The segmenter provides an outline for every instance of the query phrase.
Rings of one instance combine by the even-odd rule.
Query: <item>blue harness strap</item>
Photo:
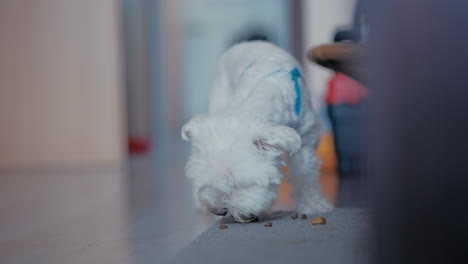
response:
[[[301,94],[299,80],[297,79],[301,78],[301,74],[297,66],[289,72],[291,79],[294,83],[295,93],[296,91],[296,97],[294,106],[294,110],[297,116],[298,114],[299,116],[301,109],[301,103],[302,105],[301,98]],[[244,74],[248,69],[252,67],[254,63],[252,62],[246,66],[240,74],[239,79],[242,78]],[[275,74],[283,71],[282,69],[278,69],[265,75],[260,79],[263,79]]]
[[[251,67],[253,66],[254,62],[253,62],[249,64],[248,64],[242,71],[239,76],[239,79],[241,79],[246,71]]]
[[[301,108],[301,94],[300,87],[299,83],[298,78],[301,78],[301,74],[298,68],[296,66],[290,73],[292,81],[293,79],[296,94],[296,98],[294,108],[296,114],[299,115]]]

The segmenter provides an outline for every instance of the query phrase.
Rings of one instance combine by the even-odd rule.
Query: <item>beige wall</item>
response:
[[[43,166],[92,165],[119,162],[124,158],[124,140],[123,111],[121,93],[121,73],[120,64],[118,0],[0,0],[0,167],[23,166]]]

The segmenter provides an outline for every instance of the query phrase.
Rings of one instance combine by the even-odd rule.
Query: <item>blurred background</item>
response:
[[[307,61],[306,54],[311,47],[332,41],[337,30],[352,28],[355,2],[351,0],[335,0],[331,1],[249,0],[38,0],[0,0],[0,34],[2,38],[0,49],[0,152],[2,231],[0,238],[0,257],[3,263],[26,263],[35,257],[41,263],[52,263],[66,259],[93,259],[98,257],[107,260],[133,259],[137,262],[150,259],[165,261],[218,218],[197,215],[193,209],[189,185],[183,174],[188,147],[180,141],[180,127],[194,115],[207,110],[208,91],[214,78],[217,60],[224,51],[237,42],[258,39],[272,42],[295,55],[304,66],[316,109],[320,111],[323,124],[323,138],[319,152],[324,161],[326,196],[336,202],[337,190],[336,158],[325,98],[333,72]],[[293,205],[288,194],[290,188],[285,182],[280,191],[280,204],[286,207]],[[102,247],[109,247],[107,253],[100,253]],[[117,243],[107,243],[110,235]],[[78,233],[68,230],[71,225],[66,218]],[[141,246],[131,241],[143,241]]]
[[[428,171],[404,170],[419,163],[406,152],[410,139],[400,141],[413,130],[413,126],[429,131],[416,116],[408,115],[417,104],[401,104],[401,97],[414,103],[421,85],[433,92],[432,85],[444,82],[415,82],[416,78],[428,77],[455,80],[447,72],[430,68],[442,58],[426,57],[431,46],[424,48],[430,36],[442,51],[450,45],[438,41],[444,38],[448,43],[457,37],[462,44],[466,37],[450,25],[460,25],[459,30],[466,29],[466,19],[454,9],[466,10],[463,3],[447,5],[431,0],[426,3],[398,0],[370,4],[372,29],[375,35],[370,34],[364,1],[346,0],[12,0],[0,0],[0,263],[166,263],[175,259],[179,252],[216,223],[221,218],[197,213],[193,207],[189,183],[183,175],[189,147],[180,140],[180,127],[193,116],[207,110],[208,91],[214,78],[217,60],[224,51],[237,42],[258,39],[269,41],[292,53],[302,64],[314,106],[321,117],[322,133],[318,154],[322,161],[321,181],[325,196],[340,208],[367,208],[369,199],[379,208],[393,208],[394,213],[400,212],[391,203],[399,190],[413,190],[400,188],[406,172],[418,175]],[[354,64],[355,44],[360,47],[368,43],[369,36],[376,36],[369,52],[371,76],[367,81],[367,71]],[[280,188],[276,209],[295,210],[289,195],[290,186],[284,181]],[[373,250],[398,252],[401,235]],[[372,193],[365,171],[386,177],[376,177],[375,184],[388,192]],[[368,83],[377,88],[377,104],[368,109]],[[403,201],[420,201],[429,194],[422,192]],[[400,231],[389,228],[375,234],[377,238]],[[425,58],[424,72],[401,69],[414,69]],[[385,213],[380,214],[376,223],[389,224]],[[367,251],[351,249],[354,253],[367,256]],[[375,122],[366,127],[369,114]],[[388,123],[377,118],[377,114],[387,117]],[[360,239],[357,244],[365,244],[369,239]],[[422,216],[407,214],[413,220]],[[429,32],[425,25],[433,21]],[[408,159],[390,159],[407,155]],[[424,150],[417,145],[410,149]],[[420,182],[408,182],[416,187]]]
[[[323,136],[319,153],[324,162],[323,180],[327,197],[335,203],[338,191],[337,161],[331,124],[327,114],[327,104],[335,102],[325,100],[333,75],[332,71],[312,63],[305,56],[313,46],[333,41],[336,31],[352,29],[356,1],[348,0],[321,1],[261,0],[79,0],[0,0],[0,34],[2,38],[0,49],[0,194],[0,258],[2,263],[64,263],[161,263],[169,260],[192,240],[219,219],[209,215],[197,215],[193,207],[189,184],[183,174],[188,146],[180,141],[180,127],[196,114],[207,110],[208,91],[214,78],[217,60],[224,51],[237,42],[258,39],[269,41],[292,53],[303,65],[316,109],[320,112],[323,125]],[[284,182],[280,190],[279,207],[293,209],[293,204],[289,196],[290,187]]]

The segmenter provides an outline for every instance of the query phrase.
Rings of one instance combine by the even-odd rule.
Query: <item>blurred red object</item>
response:
[[[128,141],[128,149],[130,154],[134,154],[139,155],[148,153],[150,149],[151,143],[149,138],[144,138],[130,137]]]
[[[359,103],[362,99],[366,97],[368,93],[367,89],[358,82],[344,74],[340,73],[335,73],[330,79],[328,84],[328,88],[326,96],[326,100],[327,104],[332,105],[340,104],[344,103],[349,104],[355,104]]]

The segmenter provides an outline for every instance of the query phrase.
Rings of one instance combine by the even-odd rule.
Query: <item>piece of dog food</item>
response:
[[[291,216],[292,219],[297,219],[298,218],[298,214],[294,214],[292,215]]]
[[[301,219],[307,219],[307,215],[303,214],[301,215]]]
[[[272,227],[272,223],[270,222],[268,222],[263,225],[266,227]]]
[[[325,225],[326,223],[326,219],[322,217],[318,217],[313,219],[312,219],[311,223],[313,224],[311,225]]]
[[[225,224],[220,224],[219,227],[221,229],[226,229],[229,227]]]

